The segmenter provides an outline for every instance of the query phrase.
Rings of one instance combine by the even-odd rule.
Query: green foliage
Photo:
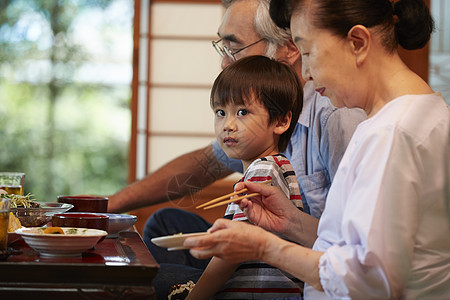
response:
[[[85,47],[74,39],[74,26],[76,18],[88,9],[104,10],[115,1],[35,0],[0,1],[0,141],[1,145],[0,158],[0,171],[20,171],[26,173],[25,193],[33,193],[38,201],[56,201],[56,196],[62,194],[111,194],[123,187],[126,183],[127,156],[130,115],[128,107],[131,92],[129,84],[99,83],[88,83],[84,80],[74,80],[74,75],[83,65],[94,63],[92,56]],[[131,25],[129,31],[131,45]]]

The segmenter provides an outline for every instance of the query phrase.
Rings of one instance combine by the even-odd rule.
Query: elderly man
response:
[[[301,215],[303,228],[298,228],[299,232],[303,232],[303,244],[311,247],[316,238],[317,222],[324,208],[326,198],[330,185],[346,147],[356,127],[366,116],[361,109],[336,109],[328,99],[320,96],[309,82],[302,81],[304,85],[304,99],[303,109],[285,154],[293,165],[299,184],[305,213]],[[301,56],[291,39],[290,32],[282,30],[273,24],[268,12],[269,0],[223,0],[226,11],[218,31],[219,40],[212,43],[222,57],[222,69],[236,60],[251,55],[264,55],[292,65],[297,71],[301,80]],[[110,212],[121,212],[149,205],[167,201],[167,191],[160,188],[168,185],[168,181],[179,174],[192,174],[200,183],[201,187],[205,187],[216,180],[225,177],[234,171],[243,172],[240,161],[229,160],[216,142],[210,145],[177,158],[140,181],[128,186],[110,197],[109,208]],[[158,277],[155,283],[159,292],[158,284],[163,282],[168,286],[173,283],[183,283],[190,279],[196,280],[206,266],[208,261],[199,261],[190,256],[187,251],[179,251],[169,252],[152,244],[149,240],[153,237],[181,233],[204,231],[211,225],[199,216],[183,210],[172,208],[166,208],[155,213],[147,222],[144,232],[144,240],[161,267]],[[187,188],[180,191],[180,197],[191,192]],[[185,267],[176,274],[167,274]]]

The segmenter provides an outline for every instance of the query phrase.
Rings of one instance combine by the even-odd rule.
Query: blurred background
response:
[[[187,1],[111,0],[0,0],[0,171],[26,172],[25,193],[33,193],[39,201],[55,201],[58,194],[88,194],[107,195],[118,191],[128,183],[141,178],[180,154],[206,145],[214,139],[212,122],[213,116],[209,107],[209,90],[220,69],[220,58],[213,49],[210,41],[218,39],[216,34],[223,12],[220,0]],[[426,68],[422,72],[434,89],[440,91],[450,104],[450,0],[430,0],[431,10],[436,22],[437,29],[428,48],[420,56],[420,61],[411,60],[410,64]]]
[[[72,1],[68,0],[17,0],[12,1],[1,1],[0,16],[0,170],[26,172],[25,193],[33,193],[39,201],[56,201],[56,195],[78,193],[109,194],[127,183],[127,158],[131,119],[129,104],[131,95],[132,65],[133,0]]]

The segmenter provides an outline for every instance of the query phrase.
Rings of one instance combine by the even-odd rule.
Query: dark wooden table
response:
[[[12,255],[5,261],[0,261],[0,299],[61,299],[65,300],[74,299],[156,299],[155,292],[152,281],[156,274],[159,267],[144,244],[139,234],[134,231],[120,232],[118,238],[108,238],[95,246],[95,248],[83,253],[81,257],[57,258],[44,258],[27,245],[22,238],[8,245],[19,253]]]

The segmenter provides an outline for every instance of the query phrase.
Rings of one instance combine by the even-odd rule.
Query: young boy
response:
[[[270,179],[272,185],[277,186],[291,199],[296,207],[302,210],[302,204],[298,184],[292,167],[287,159],[279,153],[284,151],[295,127],[302,108],[302,87],[295,72],[287,65],[262,56],[251,56],[239,60],[222,71],[215,81],[211,93],[211,106],[215,114],[215,133],[218,143],[229,157],[242,160],[244,171],[243,181],[263,182]],[[290,278],[281,271],[261,262],[255,261],[232,265],[214,256],[187,299],[209,299],[213,297],[232,299],[257,299],[297,297],[301,295],[302,283]],[[224,217],[245,222],[246,217],[237,204],[230,203]]]

